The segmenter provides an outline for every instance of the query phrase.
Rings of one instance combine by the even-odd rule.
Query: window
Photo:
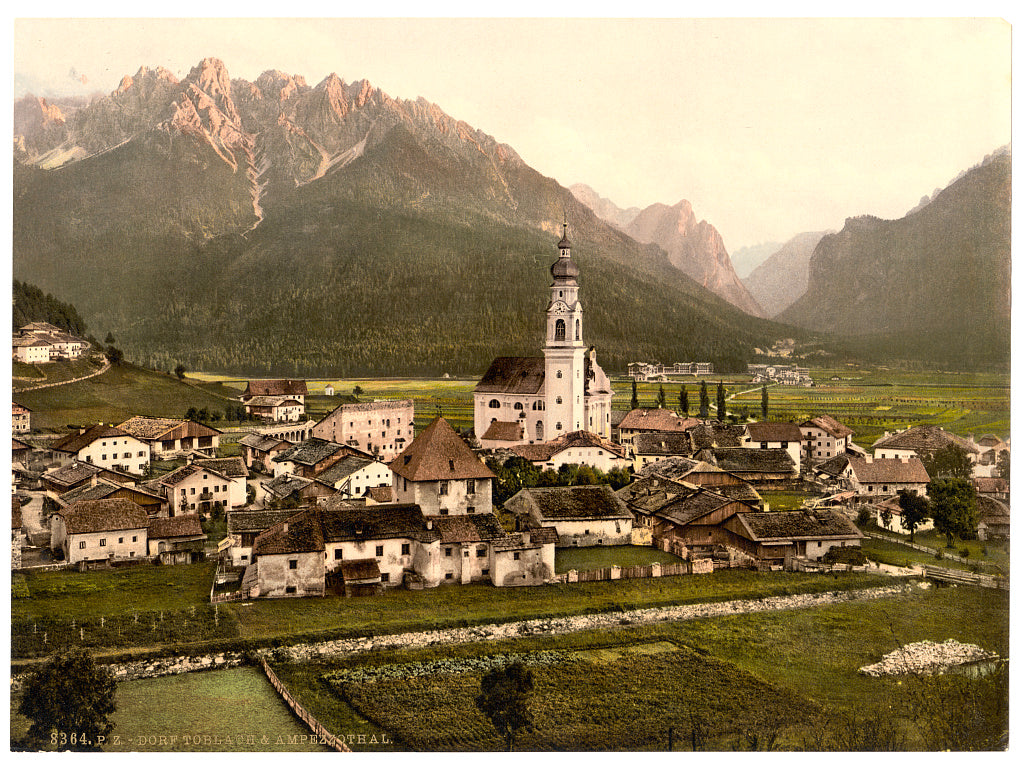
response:
[[[445,580],[449,580],[453,579],[453,573],[449,572],[448,572],[446,573],[445,574]]]
[[[514,552],[513,555],[513,559],[515,560],[519,560],[520,558],[520,552]]]
[[[195,494],[195,487],[191,487],[193,488],[190,488],[190,494],[193,495]]]
[[[475,512],[475,507],[473,506],[468,506],[467,509],[467,514],[474,514]]]
[[[481,570],[482,575],[485,576],[489,576],[490,570],[489,572],[489,568],[486,568]]]
[[[99,542],[99,544],[102,548],[102,546],[106,546],[106,540],[105,538],[101,538]]]
[[[132,538],[132,542],[137,542],[137,536],[133,536]]]
[[[297,565],[298,561],[297,559],[292,559],[290,560],[289,561],[289,569],[297,569]]]
[[[86,548],[86,542],[84,541],[80,541],[79,544],[79,549],[83,549]]]
[[[124,542],[124,538],[123,537],[119,537],[118,539],[118,543],[121,544],[125,543]]]
[[[386,573],[381,573],[381,583],[385,583],[389,582],[390,577],[389,573],[384,572]]]
[[[297,590],[295,586],[286,586],[285,591],[286,594],[293,594],[297,593]]]
[[[445,556],[447,557],[451,557],[452,555],[452,550],[449,546],[449,548],[445,548]]]
[[[442,516],[448,516],[449,512],[448,508],[443,508],[439,510],[439,515]]]
[[[401,547],[401,553],[402,555],[406,555],[410,554],[410,544],[408,543],[403,543]]]
[[[562,429],[562,425],[561,422],[557,422],[556,425],[556,430],[560,430],[559,431]]]
[[[521,411],[524,407],[522,403],[520,402],[516,402],[513,406],[514,410]]]
[[[105,453],[101,455],[101,460],[107,460],[107,456]]]
[[[555,324],[554,333],[554,337],[555,341],[564,341],[566,337],[566,325],[564,320],[558,319]]]
[[[561,404],[562,402],[562,398],[561,396],[557,396],[556,399],[556,404]]]
[[[341,560],[343,557],[343,550],[339,548],[340,549],[335,549],[334,554],[334,559],[337,560]]]
[[[562,371],[560,370],[559,369],[556,373],[556,378],[562,378]]]
[[[444,496],[448,495],[448,490],[449,484],[447,480],[441,480],[439,483],[439,495]]]
[[[479,558],[486,557],[487,553],[486,547],[479,547],[476,551],[476,556]]]
[[[475,480],[469,478],[466,485],[466,491],[467,495],[473,495],[476,493],[476,489]]]
[[[497,409],[501,407],[501,403],[496,399],[492,399],[488,404],[488,408]]]
[[[123,454],[125,459],[130,459],[130,452],[127,452]]]
[[[140,458],[145,456],[145,452],[143,451],[139,451],[138,453],[138,457],[140,457]]]
[[[384,549],[383,545],[377,545],[375,549],[375,556],[379,557],[383,557],[384,553]]]

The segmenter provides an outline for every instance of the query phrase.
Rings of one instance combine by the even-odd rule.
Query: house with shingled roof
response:
[[[80,501],[54,514],[50,522],[51,532],[50,547],[55,556],[69,562],[117,560],[147,556],[149,516],[144,509],[132,501],[122,498],[98,500]]]
[[[746,425],[746,435],[740,444],[744,447],[764,450],[779,449],[788,453],[798,471],[800,470],[803,441],[801,427],[793,422],[751,422]]]
[[[25,406],[12,401],[12,434],[26,434],[30,432],[31,428],[31,410]]]
[[[635,471],[639,471],[650,464],[675,457],[687,457],[693,455],[693,444],[688,432],[640,432],[633,435],[632,439],[633,467]]]
[[[713,448],[706,452],[709,463],[735,475],[751,484],[756,490],[773,489],[782,489],[799,478],[798,470],[788,451],[781,449],[756,449],[745,447]]]
[[[243,403],[246,413],[274,422],[296,422],[300,420],[305,411],[303,403],[296,398],[282,395],[263,395],[251,397]]]
[[[922,462],[916,457],[876,458],[868,456],[863,458],[850,458],[847,466],[842,475],[851,489],[856,491],[859,497],[884,499],[905,490],[916,495],[925,495],[930,478]]]
[[[852,442],[853,430],[827,414],[823,414],[803,421],[799,426],[803,443],[803,453],[810,463],[816,463],[845,454]]]
[[[68,507],[80,501],[122,498],[132,501],[144,509],[150,517],[168,515],[167,501],[163,496],[140,486],[119,483],[100,478],[91,482],[87,481],[77,487],[67,491],[54,498],[55,503],[60,507]]]
[[[1010,541],[1010,510],[1008,505],[1002,501],[986,496],[979,495],[977,499],[977,514],[978,518],[977,529],[978,539],[984,542],[993,541]]]
[[[401,454],[388,464],[394,474],[392,489],[397,503],[415,503],[421,507],[425,515],[438,516],[491,513],[494,475],[454,430],[444,418],[436,417]]]
[[[504,508],[517,516],[519,526],[551,528],[558,534],[558,547],[577,547],[603,545],[625,545],[631,542],[633,516],[623,500],[607,485],[540,488],[524,488],[506,501]]]
[[[305,380],[275,379],[258,379],[248,381],[246,388],[243,392],[240,399],[244,403],[255,397],[268,396],[278,396],[296,399],[300,404],[304,406],[305,397],[309,394]]]
[[[617,442],[624,446],[629,454],[634,454],[634,439],[636,435],[643,433],[669,434],[683,432],[702,423],[699,419],[679,417],[674,411],[664,408],[637,408],[628,412],[619,423],[616,431],[613,435]]]
[[[323,472],[347,456],[352,455],[367,457],[369,455],[350,446],[333,442],[316,437],[311,437],[292,445],[271,458],[274,477],[284,474],[292,474],[309,479],[315,479]]]
[[[912,427],[892,433],[886,432],[871,446],[875,459],[907,458],[917,456],[932,455],[937,451],[951,444],[963,449],[972,463],[977,463],[980,450],[973,441],[973,437],[969,440],[954,434],[937,425],[926,424]]]
[[[191,513],[209,515],[216,509],[227,510],[245,505],[247,501],[246,488],[249,473],[241,456],[213,459],[196,459],[184,466],[149,483],[158,488],[161,494],[167,498],[170,517]]]
[[[393,483],[394,475],[389,466],[368,456],[348,454],[318,474],[315,479],[332,490],[351,498],[364,498],[370,488],[386,487],[390,490]]]
[[[148,529],[148,552],[150,556],[157,557],[161,564],[187,564],[202,560],[205,555],[205,547],[206,535],[202,529],[198,515],[188,514],[171,517],[151,518]]]
[[[626,456],[624,448],[591,432],[577,431],[565,434],[553,440],[543,443],[523,444],[507,448],[511,454],[525,458],[539,468],[556,470],[564,464],[583,465],[606,471],[617,468],[627,468],[631,466],[631,462]]]
[[[242,456],[247,468],[268,473],[273,473],[272,458],[290,448],[292,444],[287,441],[256,432],[245,435],[238,441],[242,448]]]
[[[911,531],[904,527],[902,520],[903,511],[899,503],[899,496],[895,495],[875,504],[871,510],[875,518],[876,525],[891,532],[909,535]],[[922,522],[915,527],[914,533],[926,532],[934,528],[934,520],[930,517],[925,517]]]
[[[295,509],[246,509],[226,512],[227,531],[226,538],[228,542],[222,549],[221,553],[227,555],[233,567],[245,567],[250,563],[253,543],[259,534],[300,511]]]
[[[716,546],[730,545],[731,537],[725,526],[726,521],[738,513],[748,513],[760,510],[757,503],[741,500],[711,489],[695,485],[685,485],[684,489],[653,512],[652,543],[658,548],[685,558],[690,551],[705,552],[712,551]]]
[[[142,416],[133,416],[118,427],[147,444],[152,459],[170,459],[192,454],[198,454],[210,457],[216,456],[219,445],[220,431],[201,423],[189,420]]]
[[[318,498],[331,496],[336,492],[333,488],[315,479],[306,478],[292,473],[283,473],[271,480],[258,483],[259,489],[263,494],[260,500],[265,506],[284,508],[291,505],[296,509],[315,506]]]
[[[818,561],[831,549],[837,547],[859,547],[864,535],[844,513],[831,509],[755,512],[736,513],[725,522],[725,528],[732,533],[731,544],[739,547],[742,551],[768,565],[787,565],[795,557],[802,557],[812,561]]]
[[[51,452],[58,463],[64,465],[77,461],[94,464],[106,469],[123,471],[138,476],[150,465],[150,451],[147,444],[124,429],[99,423],[87,428],[82,428],[61,438],[49,446]]]
[[[127,473],[103,468],[93,464],[80,461],[75,461],[47,472],[40,476],[40,482],[48,497],[57,498],[66,492],[85,485],[95,484],[101,480],[119,484],[132,485],[136,483],[136,477]]]

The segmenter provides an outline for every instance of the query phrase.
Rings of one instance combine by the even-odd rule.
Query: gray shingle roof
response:
[[[905,459],[899,458],[875,458],[870,460],[859,458],[849,458],[849,464],[857,481],[861,483],[930,483],[930,478],[922,462],[915,457]]]
[[[64,518],[68,534],[75,534],[145,528],[148,526],[148,514],[142,507],[127,499],[108,499],[80,501],[57,513]]]
[[[625,519],[632,518],[632,515],[622,500],[607,485],[589,486],[538,488],[527,488],[522,491],[536,506],[542,518],[550,520]]]
[[[953,443],[969,453],[978,453],[979,450],[975,444],[936,425],[919,425],[914,427],[882,437],[873,444],[873,449],[886,448],[912,450],[918,454],[931,453]]]
[[[414,482],[433,481],[455,479],[491,479],[495,476],[456,433],[445,419],[438,417],[433,420],[414,440],[406,449],[389,464],[390,468],[400,476]]]
[[[864,537],[849,518],[840,512],[829,509],[820,509],[812,511],[797,510],[789,511],[757,512],[737,514],[739,521],[748,529],[755,540],[772,541],[823,538],[844,539],[858,539]]]
[[[499,357],[494,359],[489,367],[475,388],[475,392],[503,394],[540,394],[543,390],[545,370],[545,359],[541,357]]]
[[[716,448],[712,451],[717,466],[727,471],[738,473],[796,474],[796,466],[789,454],[783,449],[741,448]]]

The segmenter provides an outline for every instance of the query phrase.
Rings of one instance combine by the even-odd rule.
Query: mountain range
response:
[[[722,370],[742,369],[754,346],[802,333],[749,315],[713,293],[678,267],[678,257],[657,243],[642,242],[603,220],[568,190],[526,165],[514,150],[424,100],[396,100],[364,80],[348,83],[332,74],[313,87],[299,76],[267,70],[254,82],[230,78],[222,62],[208,57],[180,80],[162,68],[142,68],[108,95],[87,101],[50,102],[26,96],[15,103],[14,275],[76,305],[89,324],[114,333],[128,358],[159,368],[186,367],[251,374],[322,375],[480,373],[494,355],[538,353],[542,340],[548,273],[564,220],[582,273],[589,342],[598,346],[603,365],[615,370],[638,358],[711,360]],[[697,235],[714,244],[715,235],[700,229]]]
[[[803,295],[807,289],[810,257],[826,232],[806,232],[797,235],[784,244],[776,246],[776,250],[754,268],[748,276],[742,279],[743,284],[769,317],[777,315]]]

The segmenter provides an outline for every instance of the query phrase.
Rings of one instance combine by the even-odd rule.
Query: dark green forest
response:
[[[87,326],[73,305],[61,301],[33,285],[14,279],[13,284],[12,315],[12,326],[15,330],[20,327],[32,322],[47,322],[81,338],[86,336]]]

